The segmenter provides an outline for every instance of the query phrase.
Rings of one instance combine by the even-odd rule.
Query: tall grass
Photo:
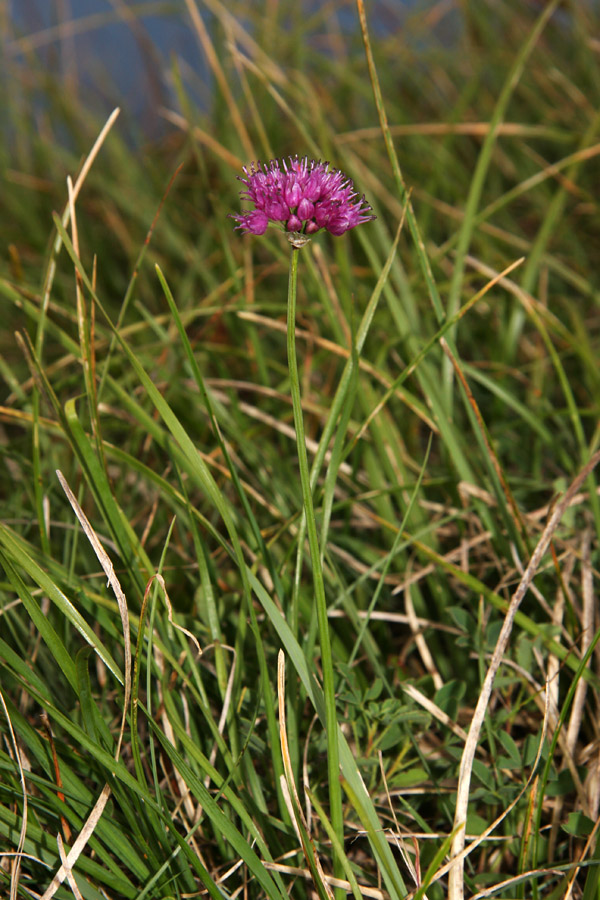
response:
[[[0,881],[6,897],[125,898],[344,896],[379,898],[598,897],[600,635],[595,591],[599,564],[600,503],[595,472],[599,441],[600,76],[595,5],[492,2],[469,4],[256,3],[186,0],[167,7],[114,4],[110,14],[71,25],[65,5],[53,30],[20,34],[5,10],[1,291],[5,325],[1,331],[0,714]],[[295,327],[287,327],[289,245],[275,229],[260,238],[239,236],[225,216],[240,209],[236,176],[245,162],[297,153],[332,160],[363,190],[379,218],[337,239],[321,233],[300,253]],[[76,50],[84,32],[121,15],[135,34],[152,74],[152,139],[144,137],[134,112],[105,83],[63,78],[63,52]],[[147,14],[179,18],[198,41],[198,68],[161,56],[144,33]],[[286,361],[290,348],[297,356],[299,383]]]

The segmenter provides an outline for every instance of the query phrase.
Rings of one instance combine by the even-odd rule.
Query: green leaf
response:
[[[521,768],[523,764],[520,751],[517,745],[511,735],[504,731],[500,731],[497,736],[509,758],[511,768]]]
[[[561,826],[565,832],[579,838],[584,838],[589,836],[594,830],[597,823],[585,815],[581,812],[569,812],[566,822]]]

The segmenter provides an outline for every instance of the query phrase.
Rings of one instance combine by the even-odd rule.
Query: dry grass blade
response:
[[[150,586],[155,579],[159,584],[162,589],[167,609],[168,622],[177,630],[181,633],[185,634],[192,642],[197,650],[198,656],[202,655],[202,649],[196,637],[186,628],[176,623],[173,619],[173,608],[167,591],[165,582],[163,577],[160,573],[156,573],[150,579],[146,588],[146,594],[149,590]]]
[[[120,112],[118,107],[113,110],[99,134],[83,165],[75,182],[68,202],[62,217],[62,222],[64,229],[68,226],[72,207],[90,170],[92,165]],[[56,259],[62,246],[62,238],[58,233],[55,238],[51,257],[45,280],[42,303],[42,317],[46,314],[48,307],[56,270]]]
[[[417,887],[421,884],[420,850],[418,842],[415,836],[411,834],[407,836],[412,842],[415,855],[415,860],[414,865],[409,854],[405,848],[405,844],[389,789],[388,780],[385,769],[382,750],[378,750],[378,762],[389,810],[393,820],[395,828],[395,837],[398,850],[402,857],[404,863]],[[423,893],[422,900],[428,900],[427,896]]]
[[[572,897],[576,879],[579,873],[581,863],[585,860],[589,853],[593,853],[596,844],[596,840],[600,826],[600,819],[597,819],[591,832],[587,839],[578,859],[574,865],[572,873],[569,879],[568,887],[564,894],[562,900],[568,900]]]
[[[126,721],[126,716],[131,694],[131,650],[129,616],[126,598],[114,570],[113,564],[103,547],[97,535],[75,497],[62,473],[58,469],[56,474],[67,497],[99,561],[117,600],[123,630],[124,642],[124,688],[123,713],[119,737],[115,754],[115,760],[119,758]]]
[[[59,832],[57,836],[57,841],[59,853],[62,865],[66,872],[67,880],[76,899],[77,900],[84,900],[73,875],[72,867],[69,863],[66,854],[62,838]]]
[[[390,396],[394,394],[426,424],[434,433],[438,433],[438,428],[433,420],[426,412],[412,403],[410,397],[400,386],[396,387],[373,365],[363,358],[359,358],[358,363],[360,370],[367,373],[386,388],[387,388]],[[351,351],[337,344],[333,341],[297,327],[296,332],[296,337],[304,340],[347,360],[351,357]],[[275,331],[286,333],[286,323],[246,310],[238,311],[239,318],[255,323]],[[364,425],[355,439],[355,443],[362,435]],[[389,399],[387,393],[385,399]]]
[[[435,664],[434,659],[417,618],[409,585],[407,584],[404,590],[404,596],[407,619],[424,666],[431,676],[436,690],[441,689],[444,682]]]
[[[487,898],[509,889],[514,889],[518,885],[533,879],[537,876],[557,875],[558,876],[564,874],[560,868],[541,868],[539,869],[532,869],[510,878],[499,884],[496,884],[489,888],[479,892],[472,896],[469,900],[483,900],[483,898]],[[514,892],[511,896],[515,896]]]
[[[123,710],[119,735],[114,759],[119,759],[131,693],[131,654],[129,618],[126,599],[110,559],[61,472],[57,469],[57,475],[63,489],[103,569],[116,597],[123,627],[125,664],[124,669],[124,687]],[[106,784],[76,840],[63,863],[43,895],[42,900],[50,900],[63,882],[87,844],[102,815],[111,792],[110,786]]]
[[[493,126],[488,122],[455,122],[451,123],[437,122],[396,125],[389,126],[391,136],[398,137],[432,135],[436,136],[459,135],[485,137]],[[550,127],[513,122],[504,122],[496,126],[495,133],[499,136],[532,137],[548,137],[554,133]],[[337,145],[381,139],[382,133],[380,127],[366,127],[342,134],[336,136],[335,141]]]
[[[449,715],[410,683],[402,683],[402,689],[413,701],[417,703],[428,712],[443,725],[451,730],[461,741],[466,742],[468,738],[467,732],[452,720]]]
[[[58,889],[67,876],[68,870],[72,868],[83,851],[95,829],[103,813],[111,793],[110,786],[106,783],[89,816],[67,855],[65,864],[61,862],[61,866],[44,893],[41,900],[51,900]]]
[[[458,859],[464,849],[465,839],[464,825],[466,821],[472,768],[480,733],[491,694],[494,681],[507,647],[516,613],[533,579],[564,513],[568,507],[573,497],[600,460],[600,451],[597,451],[576,477],[556,505],[532,555],[530,561],[516,590],[511,599],[479,697],[461,759],[454,824],[456,831],[451,850],[451,855],[456,864],[451,868],[449,883],[449,900],[462,900],[464,893],[464,857]]]
[[[508,274],[522,264],[524,258],[520,258],[511,263],[501,274],[496,273],[484,287],[466,302],[456,315],[443,325],[441,329],[431,338],[417,356],[402,373],[402,381],[406,380],[416,369],[426,354],[430,347],[434,346],[438,339],[446,351],[447,346],[446,341],[442,336],[454,322],[458,322],[467,312],[499,282]],[[396,382],[388,388],[388,390],[371,411],[353,440],[354,444],[358,443],[372,421],[379,413],[389,400],[394,390],[399,392],[400,386]]]
[[[315,885],[320,896],[325,895],[329,900],[333,900],[333,895],[326,876],[323,870],[315,847],[308,833],[308,827],[302,811],[294,779],[287,736],[285,705],[285,656],[281,649],[278,655],[278,675],[277,679],[278,691],[279,729],[286,785],[289,798],[290,811],[302,844],[303,852],[310,868],[313,881],[318,880]]]
[[[50,721],[47,713],[43,712],[40,717],[47,734],[53,761],[54,773],[57,789],[57,798],[64,803],[65,796],[62,790],[63,786],[61,772],[52,729]],[[65,839],[69,842],[71,838],[71,833],[69,823],[61,812],[61,823]]]
[[[19,877],[21,865],[21,857],[26,838],[28,818],[28,804],[26,783],[18,745],[9,714],[2,691],[0,691],[0,701],[7,723],[14,754],[15,761],[18,768],[23,797],[23,809],[20,835],[11,875],[10,900],[16,900],[19,884]]]
[[[165,119],[183,131],[192,133],[193,137],[212,151],[228,165],[233,169],[241,169],[244,161],[234,154],[220,143],[209,133],[197,126],[191,126],[189,122],[180,114],[175,111],[168,109],[161,109],[161,114]]]
[[[249,160],[254,156],[252,142],[241,116],[229,84],[222,67],[210,36],[204,24],[194,0],[185,0],[186,6],[201,46],[204,52],[225,99],[233,123]]]
[[[591,532],[587,528],[582,537],[581,549],[582,585],[582,595],[583,603],[581,627],[581,656],[585,655],[593,639],[594,633],[595,604],[593,586],[593,574],[591,560]],[[566,737],[567,744],[570,754],[574,754],[582,722],[587,689],[587,682],[582,678],[578,683],[575,691]]]
[[[34,51],[49,45],[69,39],[75,36],[91,32],[100,27],[105,26],[115,20],[115,14],[104,12],[94,13],[70,18],[40,29],[29,34],[21,35],[5,43],[4,50],[8,57],[15,57],[21,54],[30,54]]]
[[[541,758],[550,718],[548,693],[546,690],[544,715],[541,734],[535,759],[532,765],[529,777],[517,795],[492,823],[479,835],[472,840],[462,851],[459,857],[452,857],[448,863],[441,867],[431,880],[433,882],[437,881],[453,869],[459,861],[466,859],[478,846],[490,839],[497,827],[507,818],[523,797],[530,793],[529,810],[525,824],[525,828],[531,817],[538,783],[537,767]],[[533,784],[533,790],[529,791]]]
[[[263,860],[263,865],[268,869],[286,874],[297,876],[308,880],[312,880],[312,874],[309,869],[305,869],[298,867],[285,865]],[[388,895],[379,889],[370,887],[366,885],[359,884],[361,894],[365,897],[372,898],[372,900],[387,900]],[[348,893],[351,893],[351,886],[349,882],[345,880],[336,878],[332,876],[324,875],[325,883],[334,888],[340,888]]]
[[[491,463],[498,478],[508,505],[512,513],[514,521],[524,540],[528,538],[523,518],[505,477],[497,455],[490,442],[485,424],[478,405],[458,361],[444,338],[440,338],[440,343],[446,355],[449,359],[460,382],[479,426],[480,434],[485,446]]]

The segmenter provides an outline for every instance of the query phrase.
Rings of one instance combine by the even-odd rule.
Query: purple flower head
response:
[[[322,228],[337,236],[358,225],[376,218],[364,197],[359,197],[351,180],[339,170],[331,169],[329,163],[296,157],[279,160],[272,160],[268,165],[260,162],[252,163],[249,168],[243,166],[244,176],[237,176],[247,188],[239,195],[253,204],[252,210],[231,216],[243,233],[264,234],[270,222],[283,223],[285,232],[312,236]]]

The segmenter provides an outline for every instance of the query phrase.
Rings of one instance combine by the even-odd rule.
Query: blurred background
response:
[[[120,0],[3,0],[3,45],[7,76],[32,60],[60,79],[65,88],[99,113],[119,104],[135,115],[142,134],[153,138],[165,133],[165,120],[160,114],[160,107],[176,101],[176,92],[171,71],[174,65],[182,74],[195,100],[205,111],[212,101],[213,77],[189,18],[191,5],[182,0],[137,3]],[[213,35],[217,18],[228,12],[256,41],[262,38],[253,19],[262,7],[274,35],[280,27],[297,36],[314,52],[335,55],[349,34],[358,32],[355,4],[351,1],[322,3],[317,0],[300,0],[295,5],[269,0],[265,3],[244,4],[209,2],[200,6],[206,27]],[[417,50],[420,43],[454,45],[464,25],[461,4],[444,2],[425,4],[416,0],[377,0],[368,4],[369,21],[375,35],[393,37]],[[413,32],[415,16],[422,20],[422,27]]]

